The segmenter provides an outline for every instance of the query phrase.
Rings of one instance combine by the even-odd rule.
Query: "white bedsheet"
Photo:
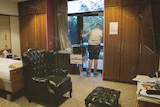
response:
[[[17,68],[21,68],[22,66],[22,61],[20,60],[16,60],[5,58],[1,58],[0,56],[0,77],[1,79],[10,80],[10,72],[8,71],[13,70]]]

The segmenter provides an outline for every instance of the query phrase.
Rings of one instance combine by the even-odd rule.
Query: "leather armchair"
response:
[[[31,49],[26,52],[24,52],[22,56],[23,68],[24,80],[25,84],[25,88],[26,96],[29,101],[36,101],[45,103],[53,105],[56,105],[57,100],[62,97],[65,93],[69,92],[71,98],[72,86],[71,78],[67,76],[68,72],[68,71],[67,67],[66,69],[57,68],[57,65],[56,52],[52,51],[48,51],[41,49],[42,50],[35,49]]]

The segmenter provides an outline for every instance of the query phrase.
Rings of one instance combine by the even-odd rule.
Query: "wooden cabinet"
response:
[[[133,77],[135,77],[137,74],[138,69],[137,66],[139,50],[139,17],[137,16],[138,12],[139,6],[129,6],[125,7],[106,7],[106,10],[108,11],[105,12],[107,21],[106,21],[105,25],[106,27],[105,32],[106,30],[104,52],[104,70],[105,70],[104,74],[105,78],[123,81],[131,81]],[[118,34],[109,34],[110,25],[111,24],[109,23],[116,22],[118,23]]]
[[[143,42],[143,37],[139,15],[139,10],[141,6],[139,2],[132,2],[130,5],[127,1],[123,0],[122,0],[118,2],[118,6],[116,0],[108,0],[104,3],[108,3],[110,4],[105,4],[105,26],[104,24],[105,28],[104,49],[103,70],[103,79],[110,80],[120,81],[125,82],[133,82],[132,79],[138,74],[147,74],[147,76],[149,72],[155,72],[157,69],[158,59],[157,55],[154,55],[150,52],[145,49]],[[110,34],[110,30],[113,29],[110,25],[113,21],[114,22],[118,23],[118,34]],[[140,2],[142,3],[143,0]]]
[[[51,24],[52,21],[53,23],[54,17],[53,10],[53,5],[49,5],[54,3],[53,2],[52,0],[31,0],[33,1],[29,1],[21,2],[19,4],[20,24],[20,31],[21,49],[21,53],[25,52],[26,50],[30,48],[45,49],[50,49],[50,50],[54,48],[54,34],[53,36],[54,28],[54,24]]]
[[[35,16],[34,15],[30,15],[32,16],[20,17],[20,36],[21,48],[21,52],[23,52],[27,50],[28,49],[33,47],[35,42],[35,35],[34,37],[35,33],[35,23],[34,25],[35,21]]]
[[[19,15],[21,16],[32,15],[37,14],[41,14],[46,12],[46,1],[44,0],[32,0],[28,1],[21,2],[18,4],[19,8]]]
[[[40,14],[36,15],[30,15],[22,17],[20,17],[20,26],[22,30],[20,30],[21,40],[21,51],[23,52],[30,48],[36,48],[41,49],[39,48],[46,49],[46,21],[45,23],[46,19],[46,18],[44,14]]]

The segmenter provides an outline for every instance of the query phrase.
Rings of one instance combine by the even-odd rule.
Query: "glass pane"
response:
[[[91,30],[95,28],[96,23],[100,23],[101,25],[100,29],[103,30],[103,16],[86,16],[84,17],[83,18],[83,29],[84,33],[86,33]],[[88,42],[88,38],[84,38],[83,41],[84,42]]]
[[[99,11],[103,11],[104,9],[104,5],[103,7],[104,1],[105,0],[77,0],[73,1],[68,1],[68,13],[77,13],[88,12]]]
[[[76,35],[78,35],[77,32],[77,16],[68,16],[68,36],[70,40],[72,45],[74,44],[78,44],[77,43],[78,36]]]

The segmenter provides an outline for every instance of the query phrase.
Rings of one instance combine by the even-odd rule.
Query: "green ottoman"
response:
[[[85,102],[86,107],[88,107],[89,103],[97,105],[100,107],[121,107],[121,106],[118,101],[120,96],[120,93],[122,92],[113,89],[101,87],[97,87],[86,97]]]

